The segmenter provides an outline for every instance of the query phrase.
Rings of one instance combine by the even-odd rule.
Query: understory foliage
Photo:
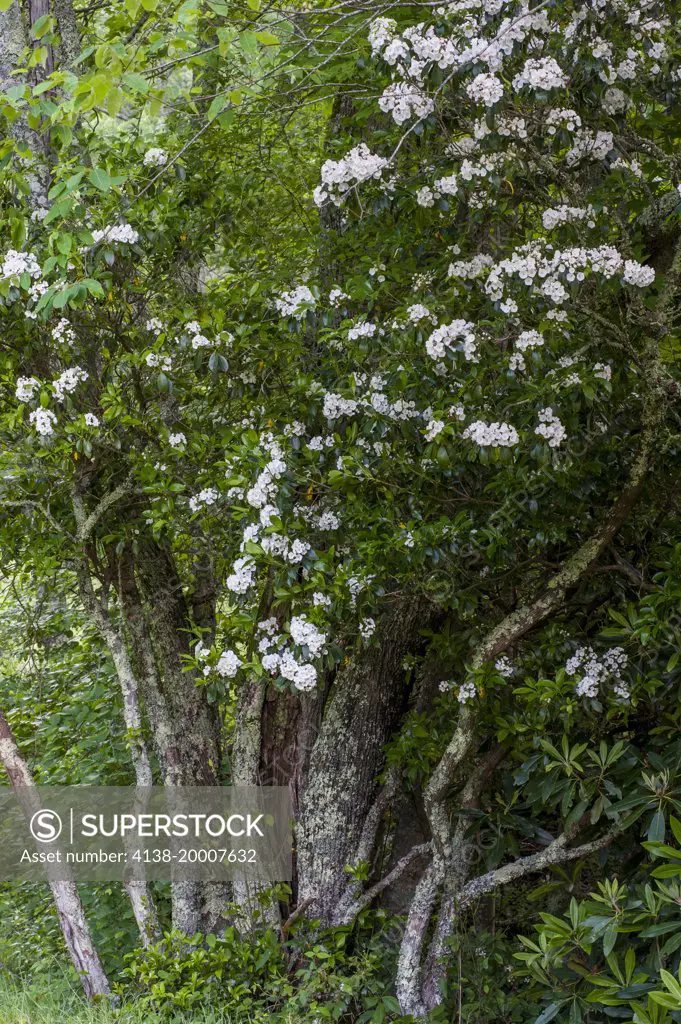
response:
[[[679,516],[681,84],[678,4],[636,0],[462,0],[440,6],[425,4],[119,0],[82,7],[0,0],[0,708],[37,782],[117,785],[288,784],[295,808],[295,879],[274,891],[265,915],[236,889],[216,908],[207,889],[153,888],[141,905],[157,917],[143,922],[117,886],[94,887],[81,895],[106,970],[122,996],[163,1017],[214,1008],[259,1019],[489,1021],[664,1024],[681,1019],[680,761],[681,543]],[[35,948],[65,958],[47,890],[1,888],[0,958],[15,975],[35,970]]]

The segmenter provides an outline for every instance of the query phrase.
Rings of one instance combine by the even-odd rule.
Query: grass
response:
[[[127,1005],[119,1008],[104,1006],[90,1006],[84,1000],[79,990],[64,978],[46,976],[44,981],[23,984],[19,981],[0,979],[0,1024],[156,1024],[160,1019],[150,1015],[148,1010]],[[235,1017],[218,1012],[195,1011],[182,1018],[175,1018],[174,1024],[237,1024]],[[300,1024],[294,1017],[277,1018],[280,1024]],[[243,1017],[238,1024],[244,1024]]]
[[[153,1024],[155,1018],[151,1017],[148,1010],[127,1006],[119,1008],[104,1006],[89,1006],[80,993],[62,980],[46,978],[44,982],[23,985],[18,982],[0,982],[0,1024]],[[192,1024],[237,1024],[233,1017],[208,1011],[198,1011],[187,1016],[186,1021]]]

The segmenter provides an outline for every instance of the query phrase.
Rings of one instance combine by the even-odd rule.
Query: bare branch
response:
[[[415,859],[432,854],[432,842],[427,842],[414,847],[396,863],[389,873],[373,886],[364,892],[359,899],[348,908],[343,910],[341,918],[336,922],[339,924],[349,924],[356,918],[359,913],[373,902],[380,894],[397,880],[402,875]]]

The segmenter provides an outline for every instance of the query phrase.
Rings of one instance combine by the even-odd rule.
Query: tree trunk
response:
[[[405,708],[403,657],[418,644],[418,630],[428,625],[426,610],[419,601],[412,600],[385,614],[372,641],[356,654],[350,663],[340,670],[333,684],[316,740],[312,749],[307,778],[302,788],[297,833],[298,902],[314,898],[310,914],[328,924],[337,923],[346,916],[348,902],[354,902],[356,886],[345,868],[354,863],[362,846],[363,856],[372,854],[374,836],[366,838],[365,827],[378,792],[377,777],[384,764],[384,748]]]
[[[49,880],[50,885],[62,932],[69,954],[81,980],[86,997],[91,1000],[97,997],[108,997],[110,993],[109,983],[90,932],[76,885],[73,881]],[[13,788],[24,795],[19,797],[22,807],[38,809],[38,798],[34,780],[26,762],[21,756],[6,718],[0,710],[0,757]]]
[[[166,785],[203,786],[220,786],[222,781],[220,743],[220,726],[217,706],[209,703],[203,681],[184,666],[183,657],[190,654],[189,631],[192,625],[180,580],[170,553],[161,546],[148,544],[134,563],[128,560],[121,585],[121,600],[132,616],[128,617],[139,662],[145,667],[144,686],[148,711],[164,766]],[[227,905],[231,899],[231,887],[224,882],[173,882],[172,903],[173,926],[187,935],[220,931],[227,922]],[[142,586],[143,602],[138,601],[137,578]],[[205,594],[202,609],[204,616],[209,616]]]
[[[110,652],[121,689],[124,719],[129,739],[136,786],[139,790],[153,786],[153,777],[149,755],[143,733],[143,726],[138,679],[129,656],[123,635],[112,621],[103,599],[94,593],[88,568],[84,566],[81,575],[81,591],[85,606]],[[144,948],[160,937],[160,928],[154,898],[146,880],[125,881],[125,888],[130,900]]]

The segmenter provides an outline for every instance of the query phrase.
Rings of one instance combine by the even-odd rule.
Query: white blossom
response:
[[[522,72],[514,77],[513,86],[515,90],[519,91],[526,86],[533,90],[547,91],[558,88],[564,88],[567,84],[567,78],[555,59],[550,57],[532,58],[525,61]]]
[[[469,425],[464,431],[462,436],[473,441],[481,447],[511,447],[519,444],[519,437],[515,428],[511,424],[500,422],[494,422],[488,423],[481,420],[477,420]]]
[[[307,308],[301,308],[305,304],[313,306],[316,304],[316,299],[307,285],[300,285],[289,292],[285,292],[275,300],[275,306],[282,316],[292,316],[299,320],[303,319],[307,312]]]
[[[57,380],[53,381],[52,386],[54,394],[59,402],[63,402],[67,394],[72,393],[80,382],[88,379],[88,373],[81,368],[77,366],[68,369],[63,372]]]
[[[168,162],[168,154],[163,148],[150,148],[145,154],[143,160],[144,166],[151,167],[162,167]]]
[[[54,427],[57,422],[57,417],[50,409],[39,408],[29,413],[29,419],[39,434],[45,436],[51,435],[54,431]]]
[[[459,319],[441,326],[431,333],[426,342],[426,352],[433,359],[443,359],[447,353],[447,350],[457,346],[462,352],[466,360],[470,362],[477,362],[476,342],[472,323]]]
[[[544,437],[550,447],[555,448],[559,447],[567,435],[566,431],[559,418],[555,415],[549,406],[539,412],[538,416],[539,420],[539,424],[535,429],[535,434]]]
[[[231,650],[227,650],[222,652],[220,657],[216,665],[216,670],[218,674],[224,678],[233,678],[237,672],[242,663],[241,659]]]
[[[491,107],[503,97],[504,90],[501,80],[492,74],[484,73],[476,76],[466,87],[466,91],[470,98],[477,102],[483,103],[486,107]]]
[[[243,594],[247,592],[253,584],[255,579],[256,567],[254,560],[249,556],[245,556],[236,560],[233,565],[233,572],[227,578],[225,584],[229,591],[238,594]]]
[[[94,243],[96,244],[102,241],[132,244],[136,243],[139,238],[139,233],[127,223],[123,223],[116,225],[111,225],[101,230],[97,229],[92,232]]]
[[[375,634],[376,626],[375,619],[368,617],[359,622],[359,630],[360,634],[365,641]]]
[[[35,377],[20,377],[17,379],[15,395],[18,400],[23,403],[31,401],[36,393],[40,388],[40,383]]]

